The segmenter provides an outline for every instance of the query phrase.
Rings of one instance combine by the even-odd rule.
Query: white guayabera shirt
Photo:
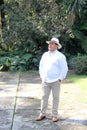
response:
[[[44,53],[42,56],[41,61],[40,59],[39,70],[40,76],[42,80],[42,82],[46,82],[49,83],[57,81],[58,79],[63,80],[66,76],[68,69],[66,58],[62,53],[56,50],[57,51],[52,52],[54,53],[49,53],[49,51]]]

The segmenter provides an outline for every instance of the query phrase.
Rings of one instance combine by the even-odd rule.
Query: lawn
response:
[[[69,74],[67,77],[69,80],[76,84],[77,84],[77,85],[82,91],[82,92],[85,96],[85,101],[87,101],[87,75],[79,75],[73,74]]]

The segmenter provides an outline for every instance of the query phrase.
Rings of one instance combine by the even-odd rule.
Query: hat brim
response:
[[[63,46],[59,43],[54,43],[58,45],[58,49],[61,49],[62,47]],[[51,43],[49,42],[51,41],[46,41],[47,44]]]

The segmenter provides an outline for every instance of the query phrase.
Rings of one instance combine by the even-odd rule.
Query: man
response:
[[[51,90],[52,92],[53,97],[52,108],[52,121],[54,122],[58,121],[58,111],[59,97],[60,85],[61,81],[65,78],[68,70],[67,62],[66,61],[66,57],[62,53],[57,50],[58,49],[60,49],[62,47],[60,43],[59,44],[59,39],[58,39],[54,37],[50,41],[46,41],[46,42],[48,45],[48,51],[43,54],[41,59],[40,62],[39,67],[39,71],[42,82],[42,92],[43,92],[41,104],[41,109],[40,114],[36,119],[36,121],[40,121],[44,119],[45,117],[46,119],[46,111],[48,103],[48,100],[49,96]]]

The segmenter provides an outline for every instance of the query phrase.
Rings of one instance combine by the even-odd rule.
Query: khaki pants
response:
[[[57,82],[47,83],[42,83],[42,91],[43,93],[41,103],[41,111],[40,115],[46,116],[44,115],[46,115],[46,111],[48,103],[49,96],[51,91],[52,91],[53,100],[52,103],[52,116],[57,117],[58,115],[58,111],[59,97],[60,85],[59,81],[55,81]]]

